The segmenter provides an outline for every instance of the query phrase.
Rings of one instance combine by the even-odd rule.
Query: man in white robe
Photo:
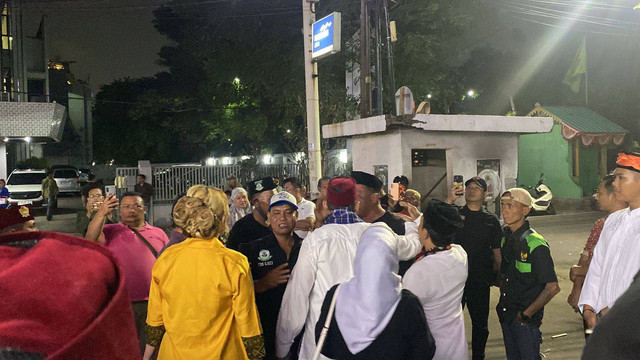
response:
[[[627,202],[630,207],[610,214],[606,221],[589,267],[578,304],[585,320],[591,329],[595,327],[598,316],[604,316],[608,310],[623,293],[627,290],[635,275],[640,269],[640,204],[640,154],[632,153],[621,153],[618,157],[615,173],[616,178],[613,183],[616,200]]]
[[[276,334],[276,357],[285,358],[290,352],[294,339],[304,327],[305,331],[299,355],[300,360],[310,360],[315,350],[315,325],[320,315],[322,303],[328,290],[336,284],[345,282],[353,278],[353,261],[361,234],[367,229],[373,226],[389,227],[383,223],[368,224],[362,221],[354,212],[354,204],[356,200],[356,184],[353,178],[338,177],[331,180],[327,192],[327,200],[317,206],[328,207],[333,212],[324,219],[323,226],[309,234],[302,244],[296,265],[287,284],[278,319]],[[407,222],[405,236],[393,235],[397,238],[395,250],[401,260],[407,260],[416,256],[423,247],[418,238],[417,222]],[[327,359],[323,355],[320,359]]]

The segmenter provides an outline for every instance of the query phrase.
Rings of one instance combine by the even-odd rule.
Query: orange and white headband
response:
[[[638,172],[640,172],[640,154],[634,153],[619,153],[617,160],[617,167],[626,169]]]

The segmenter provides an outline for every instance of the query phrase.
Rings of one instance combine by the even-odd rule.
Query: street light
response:
[[[209,157],[208,159],[207,157],[206,164],[209,166],[213,166],[215,163],[215,159],[213,157]]]
[[[467,93],[468,96],[470,97],[474,97],[475,93],[474,90],[469,90]]]
[[[430,99],[432,98],[432,94],[427,94],[427,98]]]

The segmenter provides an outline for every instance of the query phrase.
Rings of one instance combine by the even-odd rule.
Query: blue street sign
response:
[[[313,23],[312,30],[312,39],[313,43],[312,52],[312,58],[316,59],[336,53],[340,51],[341,39],[341,13],[335,12]]]

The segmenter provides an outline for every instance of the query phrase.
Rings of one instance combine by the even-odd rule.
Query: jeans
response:
[[[490,304],[490,284],[481,282],[468,282],[465,287],[462,299],[462,303],[463,307],[467,305],[472,324],[472,360],[480,360],[485,359],[485,348],[489,333],[488,326],[488,320]]]
[[[533,324],[529,323],[521,324],[517,320],[501,322],[506,353],[508,360],[541,360],[540,347],[542,340],[542,336],[540,330],[539,331],[540,324]]]
[[[51,209],[53,205],[55,202],[55,196],[51,196],[53,197],[48,198],[46,210],[46,216],[47,220],[51,220],[52,218]]]

